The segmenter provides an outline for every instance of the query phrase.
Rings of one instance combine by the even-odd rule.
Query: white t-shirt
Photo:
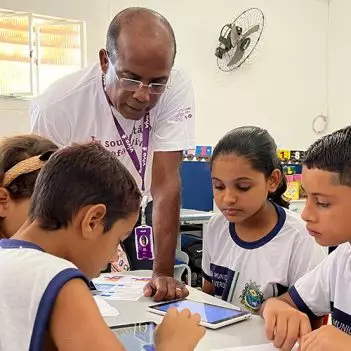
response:
[[[60,146],[64,146],[74,142],[87,142],[93,140],[99,141],[109,150],[114,153],[132,174],[140,187],[142,182],[139,174],[124,147],[111,115],[111,111],[102,87],[102,74],[99,64],[91,68],[82,70],[69,75],[61,79],[48,88],[31,106],[31,126],[32,132],[47,137]],[[149,193],[151,182],[151,175],[153,156],[153,152],[162,151],[181,151],[195,147],[194,100],[193,86],[190,78],[181,70],[173,69],[170,78],[171,85],[161,97],[158,103],[150,112],[150,122],[151,126],[150,141],[145,178],[145,193]],[[135,122],[124,118],[113,108],[114,113],[127,135],[131,136],[131,142],[138,156],[140,162],[141,157],[142,131],[143,119]]]
[[[296,282],[294,286],[289,289],[289,294],[294,302],[298,309],[307,314],[312,318],[326,315],[331,313],[333,325],[339,329],[351,335],[351,244],[348,242],[341,245],[334,251],[320,264],[314,269]]]
[[[276,205],[278,216],[278,222],[271,232],[256,242],[245,242],[241,240],[235,231],[235,225],[231,223],[221,214],[212,217],[204,233],[202,266],[204,278],[214,284],[215,296],[232,303],[238,307],[247,309],[253,312],[258,312],[263,301],[271,297],[278,296],[285,292],[301,277],[320,263],[327,255],[326,250],[315,243],[306,231],[304,223],[297,214]]]
[[[35,244],[21,240],[3,239],[0,244],[0,351],[26,351],[30,350],[37,351],[42,350],[44,339],[52,309],[61,288],[71,279],[80,278],[88,282],[85,276],[70,262],[46,253]]]

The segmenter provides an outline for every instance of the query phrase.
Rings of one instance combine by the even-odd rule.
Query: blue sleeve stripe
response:
[[[292,286],[288,291],[288,293],[291,298],[295,304],[298,309],[299,310],[304,313],[307,314],[310,319],[314,319],[318,318],[305,303],[296,289],[295,286]]]
[[[73,268],[68,268],[58,273],[50,282],[45,290],[43,295],[40,301],[34,324],[33,330],[30,343],[29,351],[38,351],[42,350],[46,330],[49,323],[50,316],[55,302],[59,292],[66,283],[72,279],[77,278],[83,279],[88,285],[89,282],[85,275],[77,269]]]

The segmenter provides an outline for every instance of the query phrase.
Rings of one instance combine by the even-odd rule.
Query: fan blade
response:
[[[241,39],[241,41],[258,31],[260,29],[260,25],[256,25],[252,27],[245,33],[244,33],[240,39]]]
[[[231,29],[230,38],[233,48],[234,47],[236,46],[240,38],[240,36],[237,31],[237,29],[235,25],[232,25]]]
[[[235,53],[231,59],[227,64],[228,67],[233,65],[239,61],[243,56],[245,51],[241,50],[240,46],[237,46],[236,52]]]

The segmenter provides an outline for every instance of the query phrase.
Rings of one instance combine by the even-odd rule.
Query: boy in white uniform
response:
[[[136,183],[128,171],[112,154],[99,144],[93,143],[85,145],[77,145],[64,148],[53,155],[44,166],[37,179],[32,199],[28,220],[11,239],[0,240],[0,326],[0,351],[36,351],[47,350],[84,351],[88,350],[123,351],[123,347],[104,321],[99,312],[88,286],[88,280],[98,275],[113,254],[117,244],[129,235],[138,217],[141,196]],[[161,324],[155,340],[156,350],[193,350],[205,331],[199,326],[200,316],[191,316],[189,311],[179,313],[173,309]]]
[[[313,144],[308,150],[305,157],[302,176],[302,184],[308,197],[302,216],[312,237],[320,244],[324,246],[340,246],[319,265],[313,270],[300,279],[287,293],[278,298],[269,299],[262,307],[261,314],[265,320],[267,337],[271,340],[275,346],[284,350],[290,350],[298,339],[301,351],[342,351],[351,350],[351,301],[350,297],[351,287],[351,218],[350,214],[351,202],[351,127],[349,126],[324,137]],[[311,325],[316,327],[319,317],[331,313],[332,325],[327,325],[311,332]]]

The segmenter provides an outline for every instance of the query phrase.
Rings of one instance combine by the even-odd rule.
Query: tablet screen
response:
[[[144,323],[140,323],[127,325],[123,325],[115,327],[110,327],[112,331],[114,332],[127,351],[155,351],[154,344],[154,333],[156,326],[156,324],[152,322],[146,322]]]
[[[242,311],[204,303],[199,302],[185,299],[187,300],[173,301],[169,302],[158,305],[150,306],[151,308],[165,312],[167,312],[170,307],[176,307],[180,311],[184,309],[189,309],[192,313],[196,313],[200,314],[202,321],[208,323],[215,324],[230,319],[241,316],[247,312]]]

